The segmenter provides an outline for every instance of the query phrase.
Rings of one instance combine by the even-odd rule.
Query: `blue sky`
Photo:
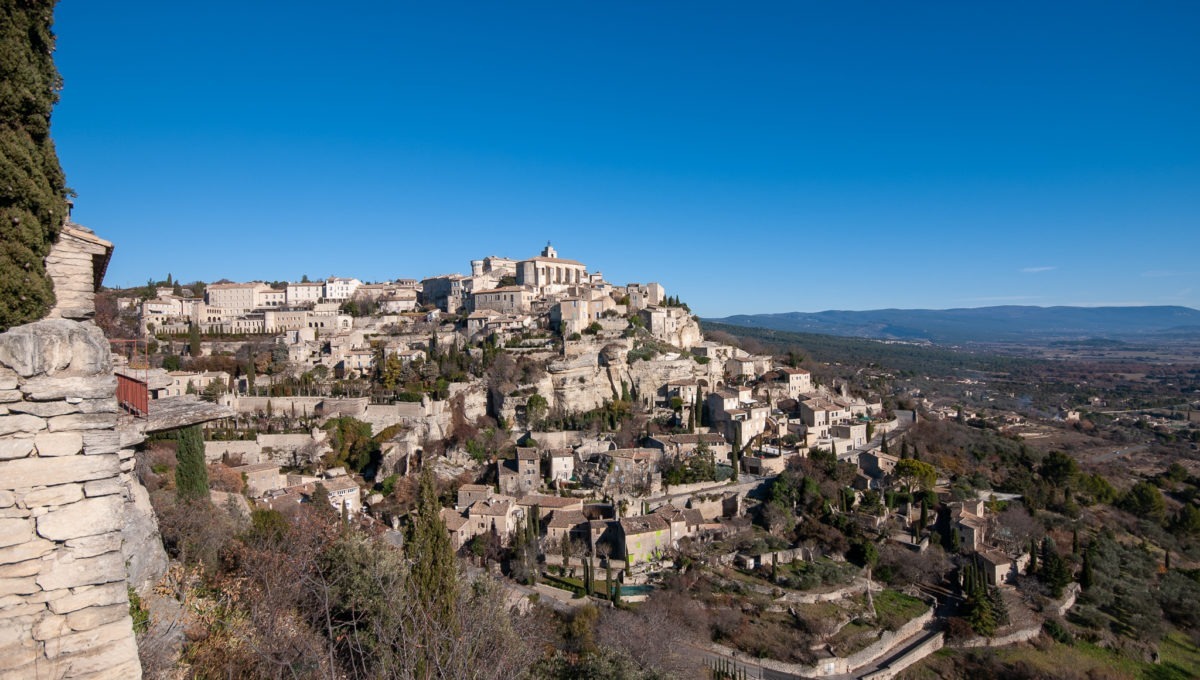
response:
[[[52,127],[69,185],[77,191],[75,218],[118,245],[105,283],[130,286],[153,278],[270,280],[337,275],[377,280],[464,271],[475,256],[532,256],[547,242],[615,282],[658,280],[703,315],[841,309],[974,307],[995,304],[1200,304],[1200,4],[1193,2],[1052,2],[511,3],[121,2],[61,0],[56,14],[57,62],[66,82]]]

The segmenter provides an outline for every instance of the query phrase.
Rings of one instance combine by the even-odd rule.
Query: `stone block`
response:
[[[120,550],[122,542],[122,534],[115,533],[104,534],[69,540],[66,544],[69,553],[77,559],[96,556],[109,552]]]
[[[36,433],[46,428],[46,421],[41,418],[26,414],[0,416],[0,436],[4,436],[19,433]]]
[[[41,560],[36,559],[33,559],[13,564],[5,565],[0,565],[0,579],[19,578],[34,576],[39,572],[42,566]]]
[[[21,401],[23,395],[20,390],[14,389],[8,389],[4,390],[0,390],[0,403],[9,404]]]
[[[36,676],[36,671],[29,666],[41,657],[40,647],[30,637],[26,636],[25,640],[17,641],[7,644],[0,644],[0,680],[27,680]]]
[[[26,381],[22,386],[22,390],[28,399],[44,401],[65,399],[69,402],[77,398],[79,403],[87,399],[100,399],[111,398],[115,395],[117,379],[112,374],[92,377],[39,377]]]
[[[5,519],[0,519],[0,548],[21,544],[27,542],[33,538],[33,523],[30,519],[9,518]]]
[[[16,413],[24,413],[43,418],[47,418],[79,412],[80,408],[64,401],[48,401],[44,402],[34,401],[20,401],[7,405],[10,411]]]
[[[123,524],[123,500],[118,496],[95,497],[60,507],[44,515],[37,518],[37,531],[43,538],[59,541],[119,531]]]
[[[15,389],[18,384],[18,376],[16,372],[9,368],[0,365],[0,390],[8,390]]]
[[[127,638],[130,645],[134,645],[134,637],[132,631],[132,621],[127,615],[125,619],[100,626],[91,630],[74,633],[47,640],[45,644],[45,654],[51,661],[60,657],[90,650],[99,650],[108,643]],[[136,647],[133,652],[136,659]]]
[[[0,615],[7,617],[14,617],[37,616],[46,612],[46,604],[32,601],[29,596],[8,596],[15,601],[11,606],[5,607],[0,607]]]
[[[116,605],[90,607],[73,612],[67,616],[67,624],[74,631],[90,630],[102,625],[110,623],[129,617],[129,604],[114,604]]]
[[[34,439],[39,456],[50,457],[73,455],[80,453],[84,446],[84,435],[78,432],[39,433]]]
[[[121,581],[125,578],[124,566],[120,553],[109,553],[96,557],[76,559],[69,555],[55,553],[45,560],[46,565],[36,579],[37,585],[46,590],[52,590]]]
[[[118,604],[128,607],[128,593],[126,584],[121,581],[97,586],[76,588],[73,593],[49,602],[47,607],[56,614],[64,614],[90,607]]]
[[[85,483],[83,489],[84,495],[90,498],[95,497],[118,494],[122,494],[125,489],[125,485],[117,478],[107,478],[109,479],[97,480]]]
[[[0,508],[7,508],[13,506],[15,503],[15,494],[10,491],[0,491]]]
[[[115,455],[44,458],[25,458],[0,462],[0,489],[23,489],[41,486],[49,486],[73,482],[82,482],[116,476],[119,474],[119,458]]]
[[[84,453],[87,455],[108,454],[118,453],[120,450],[120,434],[115,430],[90,430],[83,434]]]
[[[118,418],[113,414],[88,414],[76,413],[50,418],[48,422],[49,429],[53,432],[85,430],[114,430]]]
[[[35,537],[28,542],[0,549],[0,564],[10,564],[41,557],[53,551],[55,547],[55,543]]]
[[[64,319],[47,319],[17,327],[0,335],[0,363],[10,368],[23,378],[42,374],[51,375],[68,369],[76,375],[93,375],[111,371],[111,357],[107,342],[99,328],[89,323],[81,323]]]
[[[82,500],[84,495],[82,484],[64,484],[33,490],[25,495],[23,502],[29,508],[44,506],[64,506]]]
[[[50,614],[43,617],[35,623],[32,629],[32,635],[35,640],[42,641],[74,632],[67,624],[67,616],[61,616]]]
[[[80,401],[77,406],[80,413],[105,413],[120,414],[120,407],[116,398],[105,398],[103,399],[88,399]]]
[[[9,438],[0,440],[0,460],[6,460],[26,457],[33,451],[34,441],[32,438]]]
[[[126,613],[127,622],[123,624],[130,629],[126,638],[117,638],[62,659],[64,663],[69,662],[72,678],[85,678],[89,680],[134,680],[141,677],[141,669],[137,654],[135,638],[132,632],[132,622]]]
[[[0,519],[25,518],[32,516],[32,514],[30,510],[26,508],[13,506],[0,509]],[[10,492],[0,492],[1,493],[12,493]]]
[[[39,592],[41,588],[38,584],[33,576],[28,577],[4,579],[0,580],[0,596],[13,595],[28,595]]]

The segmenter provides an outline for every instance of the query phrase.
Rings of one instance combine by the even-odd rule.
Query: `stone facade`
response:
[[[0,678],[137,678],[141,676],[127,593],[127,561],[139,580],[153,580],[166,563],[159,541],[155,547],[161,560],[146,560],[135,540],[159,540],[143,489],[132,477],[133,451],[121,446],[116,388],[107,341],[96,325],[65,319],[47,319],[0,333],[0,498]],[[126,541],[126,531],[137,539]]]

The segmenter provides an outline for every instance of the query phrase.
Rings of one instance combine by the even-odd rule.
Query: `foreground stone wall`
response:
[[[161,566],[155,556],[125,544],[123,532],[132,531],[152,542],[158,539],[153,519],[130,522],[129,511],[141,505],[132,493],[133,450],[124,449],[117,429],[119,414],[107,341],[95,325],[64,319],[48,319],[0,333],[0,680],[34,678],[140,678],[141,672],[129,609],[125,549],[138,563],[139,578],[148,579]]]

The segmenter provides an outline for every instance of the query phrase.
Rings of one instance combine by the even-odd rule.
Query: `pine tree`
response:
[[[988,598],[992,608],[995,622],[997,626],[1004,626],[1010,624],[1010,618],[1008,610],[1001,591],[998,587],[992,587],[988,589]]]
[[[180,430],[176,433],[177,443],[177,464],[175,474],[177,496],[181,501],[206,500],[209,494],[207,469],[205,464],[204,445],[200,426],[192,426]]]

